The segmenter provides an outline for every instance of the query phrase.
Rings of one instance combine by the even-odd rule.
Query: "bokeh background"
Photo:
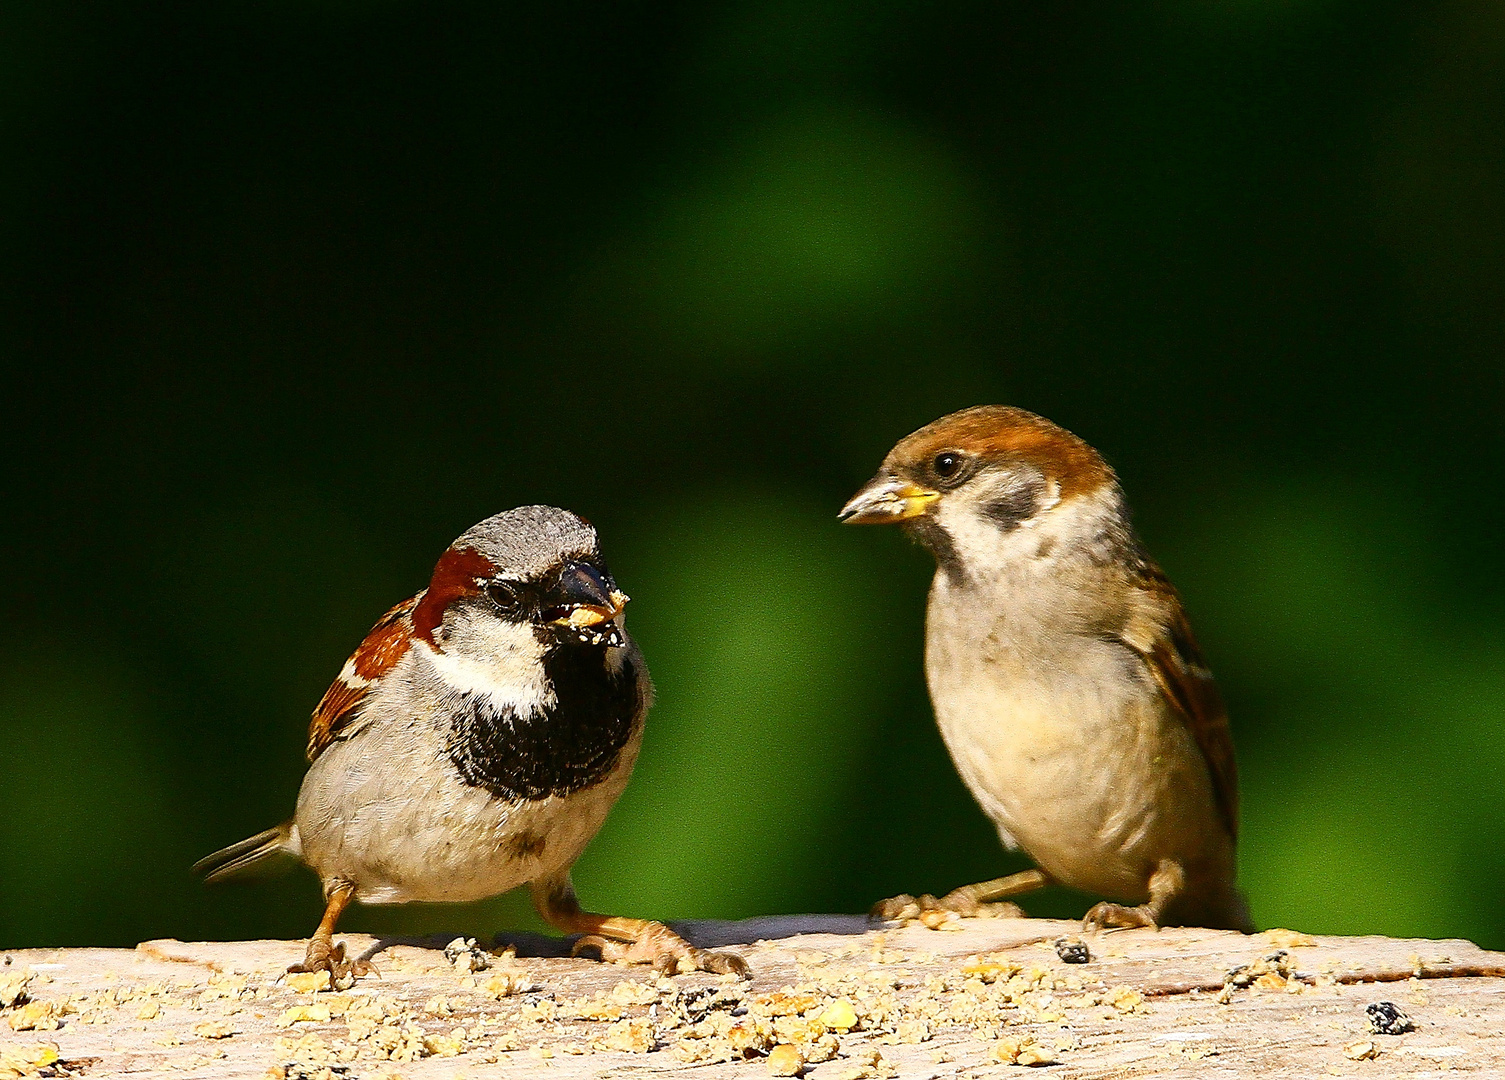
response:
[[[286,817],[300,781],[306,715],[374,618],[417,588],[450,538],[493,511],[540,500],[578,509],[599,526],[660,691],[636,779],[576,875],[594,908],[662,917],[857,910],[894,891],[934,891],[1015,869],[950,768],[923,692],[920,636],[929,559],[894,531],[838,528],[834,514],[899,436],[945,412],[982,401],[1023,404],[1101,447],[1122,474],[1145,539],[1179,585],[1231,705],[1244,779],[1242,874],[1258,922],[1315,931],[1467,936],[1505,947],[1505,596],[1505,375],[1505,8],[1488,0],[1125,0],[1122,4],[821,1],[747,3],[102,2],[0,8],[0,476],[0,946],[309,933],[319,906],[311,874],[204,890],[187,872],[196,857]],[[357,911],[350,929],[489,931],[537,925],[516,896],[468,908]],[[1031,901],[1035,913],[1080,914],[1089,899],[1059,892]]]

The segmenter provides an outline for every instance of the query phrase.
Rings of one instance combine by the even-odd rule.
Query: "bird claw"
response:
[[[878,902],[872,906],[868,915],[872,922],[900,922],[918,918],[922,909],[921,900],[909,894],[901,894]],[[927,895],[922,899],[934,902],[934,898]]]
[[[951,893],[937,901],[937,908],[960,917],[979,918],[1024,918],[1024,910],[1018,905],[1009,901],[991,902],[982,902],[968,895]]]
[[[304,961],[287,967],[287,973],[298,973],[324,971],[330,975],[330,988],[334,989],[342,982],[370,975],[381,976],[376,967],[363,958],[346,959],[344,942],[332,943],[327,938],[316,937],[309,940]]]
[[[1086,933],[1104,929],[1120,929],[1142,927],[1159,930],[1159,925],[1154,913],[1148,904],[1131,907],[1115,903],[1104,901],[1093,906],[1083,918],[1083,928]]]
[[[960,889],[939,899],[927,893],[919,897],[904,894],[881,901],[873,906],[869,913],[870,921],[907,923],[917,921],[933,929],[948,921],[951,917],[970,918],[1017,918],[1025,916],[1023,910],[1017,905],[1010,902],[985,903],[977,900]]]
[[[746,961],[737,954],[729,952],[704,950],[690,947],[684,955],[675,959],[673,972],[665,972],[671,974],[684,970],[687,960],[691,970],[716,974],[732,974],[741,979],[751,979],[751,973]]]
[[[585,935],[578,939],[572,948],[572,955],[578,956],[587,949],[595,949],[604,963],[650,963],[658,974],[671,975],[696,971],[723,974],[734,974],[742,978],[750,978],[748,966],[741,957],[729,952],[717,952],[695,948],[661,924],[655,923],[635,940],[624,942],[598,935]]]

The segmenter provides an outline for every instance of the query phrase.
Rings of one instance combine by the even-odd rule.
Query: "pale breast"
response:
[[[615,770],[595,785],[563,796],[509,802],[463,781],[443,757],[438,739],[416,717],[412,725],[384,725],[368,729],[362,738],[334,745],[309,769],[299,796],[297,818],[304,858],[323,878],[334,874],[356,883],[358,899],[365,903],[462,902],[493,896],[572,865],[598,830],[628,781],[640,741],[640,733],[626,746]]]
[[[1064,595],[1028,605],[990,590],[952,588],[938,577],[927,619],[926,678],[941,732],[961,776],[1008,845],[1021,848],[1057,879],[1076,888],[1138,901],[1154,862],[1163,857],[1199,858],[1208,820],[1214,820],[1210,779],[1194,740],[1167,708],[1131,650],[1097,636],[1074,631],[1068,615],[1076,601]]]

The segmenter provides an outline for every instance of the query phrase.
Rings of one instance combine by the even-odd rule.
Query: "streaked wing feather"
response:
[[[1217,805],[1233,838],[1238,838],[1238,779],[1234,746],[1226,709],[1216,684],[1204,660],[1177,593],[1158,566],[1145,557],[1138,569],[1136,584],[1149,595],[1148,610],[1125,629],[1122,638],[1143,660],[1153,680],[1192,733],[1207,763]]]
[[[377,680],[394,666],[410,648],[412,635],[411,614],[421,598],[420,594],[390,609],[373,627],[323,696],[313,712],[308,733],[307,758],[311,763],[335,741],[354,733],[361,709]]]

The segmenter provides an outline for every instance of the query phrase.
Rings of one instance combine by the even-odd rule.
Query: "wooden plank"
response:
[[[681,926],[697,943],[715,947],[738,941],[755,974],[751,983],[698,974],[659,980],[650,971],[560,956],[562,942],[520,938],[520,956],[480,954],[488,969],[469,972],[475,953],[447,960],[440,941],[389,941],[346,935],[351,950],[370,950],[382,974],[336,992],[298,990],[283,973],[303,953],[300,942],[145,943],[136,949],[24,950],[8,953],[0,970],[0,1003],[20,991],[22,1000],[0,1011],[0,1077],[21,1075],[30,1061],[36,1075],[256,1077],[508,1077],[767,1076],[769,1048],[783,1041],[813,1058],[804,1074],[822,1080],[891,1076],[936,1078],[1025,1075],[1019,1057],[1053,1076],[1084,1080],[1147,1076],[1226,1077],[1259,1075],[1387,1077],[1505,1072],[1505,957],[1462,941],[1233,933],[1190,929],[1120,931],[1086,939],[1090,962],[1065,964],[1052,943],[1077,932],[1073,923],[1026,919],[959,920],[943,931],[914,926],[873,932],[855,917],[806,916]],[[1365,1007],[1384,1000],[1408,1014],[1415,1028],[1402,1034],[1374,1034]]]

